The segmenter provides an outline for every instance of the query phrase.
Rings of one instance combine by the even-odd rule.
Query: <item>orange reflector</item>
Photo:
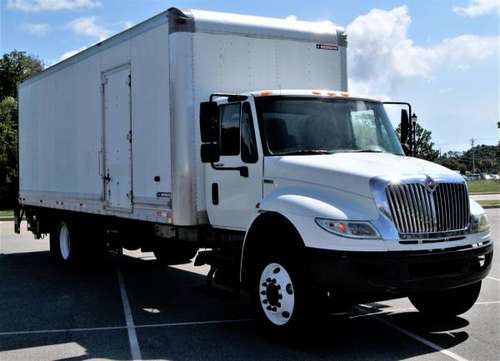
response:
[[[337,92],[331,91],[326,94],[329,96],[337,96]]]
[[[272,91],[263,91],[259,94],[262,96],[268,96],[272,95]]]
[[[343,223],[338,223],[338,230],[342,233],[346,233],[346,225]]]
[[[317,96],[322,94],[320,93],[322,92],[315,90],[317,91],[312,91],[313,96],[314,95],[318,95]]]
[[[349,92],[340,92],[340,95],[345,97],[349,97],[350,96]]]

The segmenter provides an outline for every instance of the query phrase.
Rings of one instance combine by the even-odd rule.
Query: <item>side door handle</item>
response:
[[[217,163],[218,164],[211,163],[211,165],[214,170],[227,171],[238,171],[240,172],[240,176],[245,177],[249,177],[249,170],[247,166],[233,167],[222,167],[223,164]]]

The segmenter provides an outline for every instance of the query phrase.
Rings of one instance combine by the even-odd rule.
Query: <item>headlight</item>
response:
[[[482,214],[480,215],[475,215],[471,216],[471,233],[475,233],[486,232],[490,230],[490,225],[487,214]]]
[[[345,237],[353,238],[374,239],[378,239],[381,237],[376,230],[369,222],[355,221],[341,221],[329,219],[321,218],[316,218],[315,221],[319,226],[328,232]]]

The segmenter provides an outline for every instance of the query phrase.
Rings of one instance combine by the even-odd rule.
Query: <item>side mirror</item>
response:
[[[401,129],[401,135],[400,133],[401,139],[400,137],[401,144],[408,144],[410,131],[410,125],[408,113],[406,109],[402,109],[401,112],[401,121],[400,125]]]
[[[202,163],[214,163],[219,161],[220,157],[219,149],[219,145],[215,143],[209,143],[207,144],[202,144],[201,147],[201,157]]]
[[[218,110],[217,103],[213,102],[202,102],[200,105],[200,125],[201,143],[218,143]]]

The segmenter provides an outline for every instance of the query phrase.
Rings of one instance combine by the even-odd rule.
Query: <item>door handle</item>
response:
[[[233,167],[223,167],[223,164],[217,163],[218,164],[211,163],[211,165],[214,170],[225,171],[238,171],[240,172],[240,176],[245,177],[249,177],[249,170],[247,166]]]

